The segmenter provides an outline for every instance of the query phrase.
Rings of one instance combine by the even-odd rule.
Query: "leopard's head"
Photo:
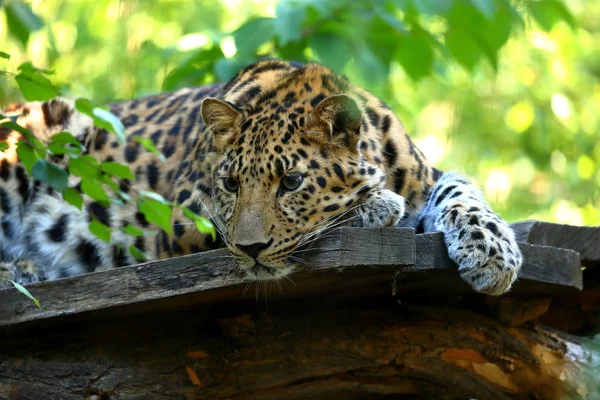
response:
[[[213,205],[218,215],[216,219],[225,241],[242,269],[251,277],[257,279],[277,278],[286,275],[303,262],[301,249],[322,233],[354,217],[353,212],[367,193],[384,185],[385,178],[384,171],[361,156],[361,130],[362,112],[354,99],[346,94],[336,94],[317,98],[288,91],[283,91],[247,107],[239,107],[230,102],[211,98],[205,99],[202,104],[203,120],[213,137],[213,144],[219,159],[213,170]]]

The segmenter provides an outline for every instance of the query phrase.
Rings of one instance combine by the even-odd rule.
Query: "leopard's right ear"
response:
[[[242,117],[242,111],[232,104],[215,98],[206,98],[202,101],[201,108],[201,113],[204,123],[213,133],[215,137],[215,145],[218,149],[222,149],[228,143],[235,131],[235,126],[239,124]]]

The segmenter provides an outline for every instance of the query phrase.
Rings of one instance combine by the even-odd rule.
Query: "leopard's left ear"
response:
[[[341,93],[340,95],[333,95],[322,100],[311,113],[307,128],[307,133],[311,139],[329,145],[337,145],[350,148],[355,151],[360,135],[361,122],[362,114],[356,102],[350,97]]]
[[[215,146],[220,149],[224,147],[235,132],[235,126],[239,125],[242,115],[242,111],[230,103],[214,98],[206,98],[202,101],[201,108],[201,114],[205,124],[213,133],[215,137]]]

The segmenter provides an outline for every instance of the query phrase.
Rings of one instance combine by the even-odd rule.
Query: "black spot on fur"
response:
[[[382,133],[387,134],[388,130],[389,131],[391,124],[391,119],[389,115],[385,115],[383,118],[381,126],[381,129]]]
[[[435,206],[439,205],[445,198],[449,193],[451,191],[456,188],[456,185],[450,185],[452,186],[448,186],[437,198],[435,202]]]
[[[393,175],[393,179],[394,191],[399,194],[400,194],[404,186],[405,182],[406,170],[402,169],[403,168],[399,168],[394,171]]]
[[[9,239],[13,239],[15,233],[13,224],[9,221],[7,217],[5,216],[2,220],[1,224],[0,224],[5,237]]]
[[[15,175],[19,183],[18,190],[19,193],[24,202],[26,202],[29,196],[29,180],[24,167],[19,165],[15,170]]]
[[[149,222],[146,219],[143,213],[139,212],[138,211],[135,215],[135,217],[137,221],[141,226],[145,227],[149,226]]]
[[[323,188],[326,187],[327,183],[326,179],[322,177],[318,177],[317,180],[318,185]]]
[[[185,201],[191,196],[191,192],[188,190],[182,190],[178,195],[178,196],[177,200],[178,204],[182,204]]]
[[[388,140],[385,145],[384,148],[384,152],[383,154],[386,160],[388,166],[392,166],[396,164],[397,158],[398,156],[397,151],[395,146],[391,140]]]
[[[91,221],[92,217],[96,219],[100,222],[107,226],[110,226],[110,215],[108,209],[97,202],[93,202],[88,205],[88,209],[90,216]]]
[[[497,235],[498,233],[497,225],[496,224],[492,222],[489,222],[485,224],[486,228],[492,232],[492,234]]]
[[[471,233],[471,235],[472,239],[476,240],[480,240],[485,238],[484,234],[479,230],[476,230]]]
[[[2,159],[4,160],[0,160],[0,178],[5,181],[7,181],[9,177],[10,173],[10,165],[6,159]]]
[[[64,241],[66,237],[66,233],[69,217],[67,214],[63,214],[53,225],[53,226],[46,231],[47,236],[51,241],[56,243]]]
[[[153,162],[147,165],[147,171],[148,182],[150,186],[152,189],[156,189],[157,186],[159,181],[159,177],[160,171],[158,167],[157,168],[156,163]]]
[[[4,214],[10,214],[11,210],[10,200],[8,194],[4,189],[0,187],[0,208]]]
[[[112,248],[112,252],[113,266],[117,268],[121,267],[129,265],[128,264],[127,256],[126,252],[121,246],[113,245]]]
[[[137,159],[139,151],[139,146],[140,145],[131,143],[126,146],[124,154],[125,158],[127,162],[133,162]]]
[[[323,211],[326,212],[330,212],[338,210],[341,207],[337,204],[332,204],[323,208]]]
[[[325,95],[321,94],[319,94],[314,97],[313,98],[310,103],[312,107],[316,107],[319,103],[325,99]]]
[[[92,243],[86,240],[82,240],[77,247],[75,251],[78,256],[80,260],[87,268],[87,272],[94,272],[101,262],[101,258],[97,247]]]

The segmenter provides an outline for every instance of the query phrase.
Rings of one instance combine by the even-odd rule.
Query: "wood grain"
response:
[[[254,296],[243,296],[248,282],[244,277],[232,270],[231,261],[226,250],[216,250],[64,279],[29,286],[29,291],[43,303],[40,309],[15,290],[0,290],[0,327],[80,314],[93,315],[133,314],[140,310],[152,311],[200,304],[211,305],[229,302],[255,302]],[[393,291],[409,294],[414,292],[457,293],[468,293],[472,290],[460,279],[456,266],[448,257],[441,233],[416,235],[410,228],[343,228],[331,233],[314,244],[314,252],[301,253],[310,266],[304,266],[291,276],[293,283],[287,286],[283,294],[275,295],[275,299],[302,298],[324,295],[332,297],[380,295],[391,295]],[[526,259],[514,291],[536,293],[568,293],[581,288],[581,274],[577,252],[531,245],[521,245]],[[397,285],[392,289],[392,280],[395,276]]]
[[[516,235],[518,241],[534,244],[569,249],[580,253],[582,263],[587,266],[600,265],[600,227],[586,227],[557,224],[532,220],[516,223],[511,225]]]

